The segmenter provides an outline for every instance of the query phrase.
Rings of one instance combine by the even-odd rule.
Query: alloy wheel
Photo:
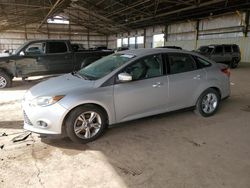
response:
[[[2,76],[0,76],[0,88],[2,88],[6,87],[7,83],[7,80]]]
[[[209,93],[203,97],[202,104],[202,111],[207,114],[209,114],[215,111],[218,105],[218,100],[217,96],[213,93]]]
[[[77,136],[82,139],[89,139],[95,136],[99,131],[101,127],[102,122],[101,117],[97,112],[92,111],[88,111],[79,115],[76,119],[74,123],[74,131],[76,135]]]

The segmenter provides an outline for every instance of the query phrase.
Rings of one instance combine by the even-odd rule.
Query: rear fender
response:
[[[193,98],[192,101],[193,106],[195,106],[201,94],[206,90],[210,88],[217,88],[219,91],[221,95],[221,91],[222,93],[220,82],[218,80],[214,79],[215,80],[208,81],[206,84],[202,85],[196,90]]]

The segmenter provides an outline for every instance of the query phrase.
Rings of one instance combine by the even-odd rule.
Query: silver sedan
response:
[[[228,97],[230,94],[230,71],[225,65],[217,64],[198,54],[182,50],[166,49],[141,49],[124,51],[113,54],[103,58],[76,72],[49,79],[34,86],[27,92],[23,100],[24,128],[31,131],[42,134],[61,134],[65,132],[73,141],[84,143],[95,140],[104,132],[108,125],[181,109],[189,107],[194,107],[196,113],[202,116],[207,117],[215,114],[219,106],[221,99]]]

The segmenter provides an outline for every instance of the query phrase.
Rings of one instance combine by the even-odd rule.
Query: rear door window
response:
[[[189,54],[175,53],[169,53],[168,56],[169,68],[170,74],[174,74],[186,72],[196,70],[196,64],[194,60]]]
[[[224,46],[225,53],[231,53],[232,51],[231,46]]]
[[[233,48],[233,52],[239,52],[239,47],[237,45],[233,45],[232,48]]]
[[[223,52],[223,46],[217,46],[215,49],[214,53],[217,54],[222,54]]]
[[[56,53],[66,53],[68,50],[67,46],[65,42],[47,42],[47,53],[51,54]]]

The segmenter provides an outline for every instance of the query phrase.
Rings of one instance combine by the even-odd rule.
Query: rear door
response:
[[[224,62],[228,62],[227,63],[231,62],[232,58],[232,46],[230,45],[225,45],[224,48]]]
[[[114,102],[116,114],[116,118],[117,122],[129,120],[146,116],[156,114],[167,111],[168,95],[168,78],[165,74],[165,66],[162,62],[162,57],[159,53],[158,55],[151,55],[140,59],[127,66],[122,72],[125,72],[132,75],[133,80],[129,82],[121,83],[117,82],[114,86]]]
[[[211,59],[218,63],[220,63],[224,62],[224,57],[225,59],[224,54],[224,49],[222,45],[220,46],[216,46],[214,50],[211,55]]]
[[[199,85],[203,83],[206,78],[206,73],[204,69],[198,69],[196,63],[194,59],[191,55],[182,53],[168,53],[167,56],[168,56],[169,84],[169,106],[170,110],[175,110],[192,106],[194,105],[194,100],[196,93],[197,88],[199,88]]]
[[[70,72],[73,71],[74,67],[74,56],[72,52],[70,50],[65,41],[49,41],[48,43],[47,41],[46,54],[48,63],[48,67],[51,74],[64,73]]]

